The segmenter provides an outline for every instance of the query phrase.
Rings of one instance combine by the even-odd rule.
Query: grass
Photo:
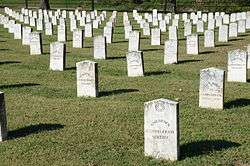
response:
[[[57,40],[56,34],[51,37],[43,35],[43,45],[45,54],[41,56],[29,56],[29,47],[21,45],[21,40],[14,40],[12,34],[8,34],[6,29],[0,26],[0,88],[5,94],[9,133],[9,140],[0,144],[0,165],[87,165],[91,166],[98,165],[225,165],[238,165],[249,164],[250,144],[250,126],[249,122],[250,114],[250,83],[232,83],[226,82],[225,91],[225,109],[220,111],[198,108],[199,71],[204,68],[215,67],[227,70],[227,52],[239,48],[244,49],[250,40],[250,31],[228,43],[216,43],[217,47],[212,49],[204,49],[203,44],[203,36],[200,36],[200,49],[201,54],[196,56],[186,55],[185,42],[182,35],[183,30],[181,25],[179,36],[180,40],[179,55],[180,64],[172,65],[163,65],[163,46],[151,46],[149,37],[142,36],[141,45],[144,55],[146,77],[128,78],[126,72],[126,62],[125,55],[128,48],[128,42],[124,39],[122,23],[122,13],[118,13],[118,19],[114,33],[114,43],[108,46],[108,60],[98,60],[100,87],[100,98],[76,98],[76,78],[75,63],[84,60],[93,60],[92,48],[93,49],[92,39],[85,39],[85,48],[81,49],[72,48],[72,33],[68,31],[66,70],[62,72],[49,71],[49,43]],[[150,158],[144,156],[144,140],[143,135],[144,103],[158,98],[178,99],[180,103],[180,140],[181,160],[176,162],[161,161]],[[168,33],[162,33],[162,45],[167,38]],[[103,22],[101,29],[93,31],[95,35],[102,33]],[[133,21],[134,29],[140,29]]]

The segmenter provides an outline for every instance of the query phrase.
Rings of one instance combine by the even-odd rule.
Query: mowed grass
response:
[[[128,78],[126,68],[126,53],[128,49],[128,42],[124,38],[124,32],[122,24],[122,13],[118,13],[117,23],[114,32],[114,43],[108,45],[108,60],[94,60],[98,62],[100,95],[98,98],[76,98],[76,74],[75,63],[84,60],[93,60],[93,46],[92,39],[88,38],[84,41],[85,48],[80,49],[72,48],[72,33],[68,30],[68,36],[66,60],[66,70],[62,72],[49,71],[49,44],[57,40],[55,27],[55,35],[51,37],[43,35],[43,42],[44,54],[40,56],[29,56],[29,46],[21,46],[21,40],[14,40],[12,34],[8,34],[6,29],[0,26],[0,90],[5,93],[6,108],[8,118],[9,140],[0,144],[0,165],[112,165],[236,165],[249,164],[250,152],[250,90],[250,83],[225,83],[225,110],[202,109],[198,107],[199,73],[202,68],[215,67],[227,70],[227,52],[236,49],[246,49],[245,47],[250,41],[250,31],[227,43],[217,43],[217,48],[207,49],[203,48],[203,36],[200,36],[200,55],[186,55],[185,41],[183,35],[183,23],[179,30],[179,64],[173,65],[163,65],[164,42],[168,37],[167,33],[162,34],[162,46],[150,46],[150,37],[141,36],[141,49],[144,55],[145,67],[145,77]],[[180,101],[180,148],[181,160],[174,162],[157,160],[144,156],[144,134],[143,130],[144,116],[144,102],[160,98],[165,98]],[[101,34],[105,21],[100,29],[93,31],[95,35]],[[134,28],[139,30],[139,26],[133,22]]]

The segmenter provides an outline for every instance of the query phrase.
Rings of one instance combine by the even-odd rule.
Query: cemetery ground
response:
[[[40,56],[29,55],[29,46],[22,46],[21,40],[14,40],[12,34],[8,34],[6,29],[0,26],[0,90],[5,93],[6,108],[8,120],[8,140],[0,144],[0,165],[220,165],[238,165],[249,164],[250,152],[250,125],[249,121],[250,115],[250,80],[246,83],[225,83],[225,99],[224,110],[203,109],[198,107],[200,69],[215,67],[227,70],[227,52],[238,48],[245,49],[250,40],[250,31],[226,43],[216,42],[216,48],[203,48],[203,36],[200,36],[200,55],[186,55],[186,48],[183,33],[183,24],[179,30],[179,63],[174,65],[163,65],[164,42],[167,38],[168,33],[162,33],[161,46],[151,46],[149,37],[142,36],[140,42],[144,57],[145,77],[138,77],[132,78],[127,76],[126,55],[128,48],[128,41],[124,39],[124,33],[122,21],[122,13],[119,12],[116,26],[114,30],[114,42],[107,47],[108,60],[94,60],[98,62],[100,94],[98,98],[77,98],[76,93],[76,72],[75,63],[84,60],[93,60],[93,40],[87,37],[84,43],[84,48],[72,48],[72,32],[68,31],[68,37],[66,53],[66,70],[62,72],[49,71],[49,44],[57,40],[56,29],[54,27],[54,36],[42,36],[44,54]],[[144,103],[159,98],[165,98],[180,101],[180,161],[172,162],[158,160],[144,156]],[[101,28],[94,31],[94,36],[102,34],[103,22]],[[133,22],[135,29],[139,30],[139,26]]]

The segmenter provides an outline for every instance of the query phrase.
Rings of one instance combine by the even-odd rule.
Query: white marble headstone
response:
[[[179,159],[179,121],[179,103],[171,100],[165,99],[159,99],[151,101],[144,103],[144,152],[146,156],[150,156],[159,159],[171,160],[174,161]]]
[[[189,54],[198,55],[199,53],[199,43],[198,36],[197,34],[194,34],[187,36],[186,44],[187,54]]]
[[[130,51],[132,52],[128,52],[126,57],[127,59],[127,68],[128,76],[131,77],[144,76],[144,68],[143,53],[140,51]]]
[[[66,48],[64,43],[59,42],[55,42],[50,44],[50,70],[59,71],[63,71],[65,68],[65,53]]]
[[[106,40],[104,36],[96,36],[94,39],[94,59],[106,59]]]
[[[176,40],[169,40],[165,42],[164,53],[164,64],[171,64],[178,63],[178,41]]]
[[[87,97],[97,97],[98,95],[98,65],[96,62],[90,61],[84,61],[76,63],[77,73],[77,96],[80,97],[84,96]]]
[[[204,108],[223,109],[224,95],[224,89],[225,75],[225,71],[217,68],[212,68],[214,67],[210,68],[204,69],[200,71],[200,78],[199,97],[199,107]]]
[[[42,54],[42,46],[41,33],[37,32],[31,32],[30,35],[30,55],[38,55]]]

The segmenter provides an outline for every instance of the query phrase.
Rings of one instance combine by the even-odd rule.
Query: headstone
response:
[[[92,24],[91,23],[87,23],[85,26],[85,32],[84,30],[85,34],[85,37],[92,37],[93,35],[92,28]]]
[[[14,29],[15,29],[14,34],[14,39],[22,39],[22,25],[20,24],[15,24]]]
[[[204,34],[204,47],[215,47],[215,42],[214,31],[212,30],[206,30]]]
[[[198,36],[197,34],[193,34],[188,36],[187,35],[186,46],[187,50],[187,54],[189,54],[198,55],[199,53],[199,47]]]
[[[143,26],[143,35],[146,36],[150,36],[151,32],[150,34],[150,27],[149,23],[144,23]]]
[[[5,107],[5,102],[4,93],[2,92],[0,92],[0,129],[1,127],[0,134],[0,142],[7,140],[7,133],[8,135],[7,126],[7,117]]]
[[[201,70],[200,75],[200,80],[199,99],[199,107],[203,108],[222,109],[223,109],[224,97],[224,89],[225,75],[225,71],[220,69],[214,68],[209,68]]]
[[[179,103],[171,100],[165,99],[159,99],[151,101],[144,103],[144,152],[146,156],[150,156],[159,159],[171,160],[173,161],[179,159],[179,122]]]
[[[84,61],[76,63],[77,73],[77,96],[80,97],[84,96],[87,97],[97,97],[98,95],[98,65],[96,62],[90,61]]]
[[[73,48],[83,48],[83,33],[82,29],[75,29],[73,32]]]
[[[45,24],[45,35],[53,35],[53,28],[52,23],[48,22],[46,23]]]
[[[187,22],[185,23],[184,24],[184,35],[185,37],[192,34],[192,23],[191,22]]]
[[[159,28],[152,28],[151,31],[151,45],[160,45],[161,39],[161,33]]]
[[[230,23],[229,26],[229,37],[237,37],[238,35],[238,26],[236,22],[232,23]]]
[[[247,69],[250,69],[250,43],[247,47],[248,61]]]
[[[59,71],[63,71],[65,68],[65,53],[66,48],[64,43],[59,42],[55,42],[50,44],[50,70]]]
[[[203,33],[204,31],[204,24],[202,20],[199,20],[197,23],[197,33]]]
[[[30,27],[24,26],[22,32],[22,45],[29,45],[30,43],[30,34],[32,29]]]
[[[169,26],[169,40],[178,40],[178,38],[177,27],[175,26]]]
[[[164,53],[164,64],[171,64],[178,63],[178,41],[176,40],[169,40],[165,42]]]
[[[105,37],[101,36],[96,36],[94,39],[94,59],[106,59],[106,41]]]
[[[215,20],[213,19],[209,19],[208,22],[208,29],[210,30],[214,30],[215,26]]]
[[[42,46],[41,33],[37,32],[31,32],[30,35],[30,55],[38,55],[42,54]]]
[[[228,25],[222,25],[219,27],[219,31],[218,40],[220,42],[228,42]]]
[[[106,42],[109,44],[111,44],[113,40],[113,28],[110,26],[105,26],[104,28],[103,35],[106,39]]]
[[[143,53],[140,51],[130,51],[132,52],[128,52],[126,57],[127,59],[127,66],[128,76],[131,77],[144,76],[144,68]]]
[[[59,42],[66,42],[67,38],[66,31],[66,26],[64,25],[60,25],[62,24],[58,25],[57,30],[57,34],[58,32],[57,37]]]
[[[227,80],[230,82],[247,82],[247,52],[243,50],[237,49],[238,50],[230,51],[228,54],[228,75]]]
[[[134,51],[139,51],[140,47],[140,32],[138,31],[131,31],[129,37],[129,45],[128,50],[129,52]]]
[[[244,20],[239,20],[238,23],[238,32],[241,33],[246,33],[246,21]]]

